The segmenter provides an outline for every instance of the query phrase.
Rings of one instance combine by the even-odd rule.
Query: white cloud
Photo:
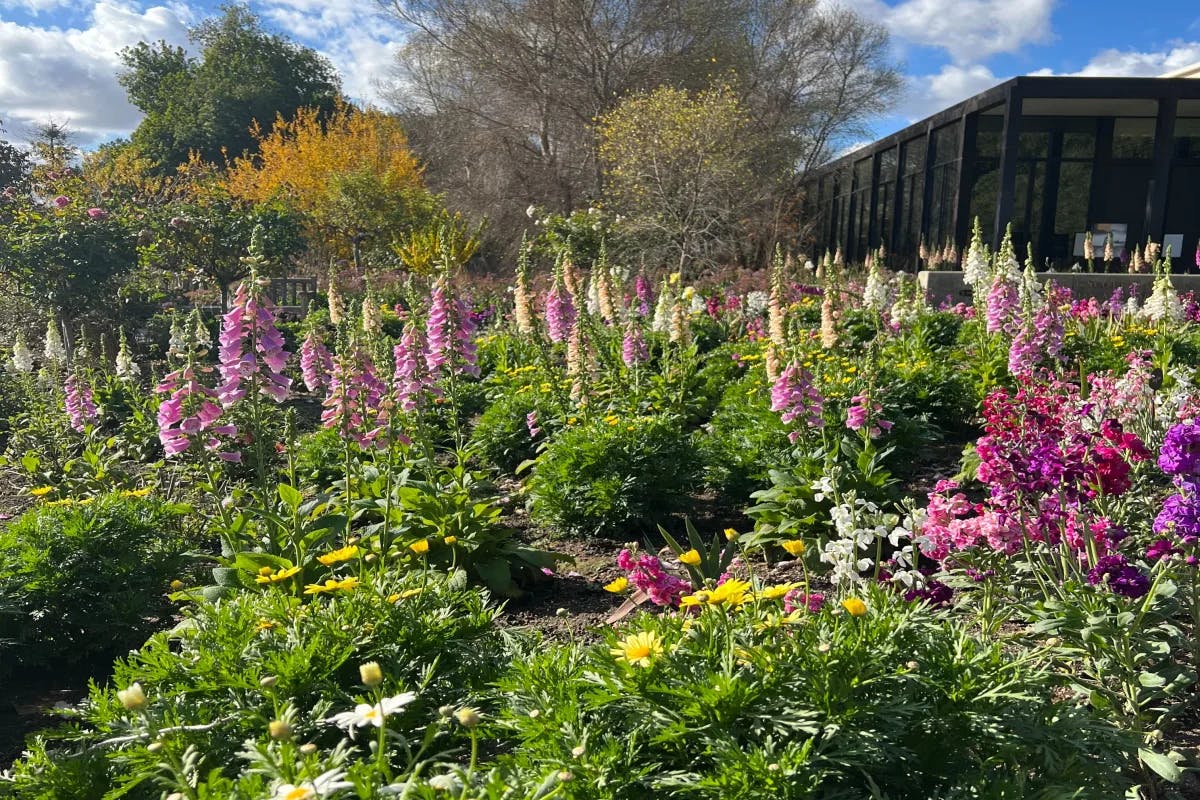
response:
[[[997,77],[988,67],[978,64],[967,66],[946,64],[935,75],[909,76],[906,82],[905,93],[895,113],[911,122],[922,119],[1001,83],[1007,77]]]
[[[1145,51],[1106,49],[1094,55],[1080,71],[1067,74],[1085,76],[1156,77],[1200,62],[1200,41],[1171,41],[1165,50]]]
[[[396,19],[382,12],[376,3],[365,0],[260,0],[255,6],[265,18],[288,34],[317,50],[331,60],[341,76],[344,90],[351,98],[369,103],[379,103],[381,98],[377,83],[388,75],[394,63],[394,54],[404,35],[404,28]]]
[[[942,49],[958,64],[977,63],[996,54],[1017,52],[1027,44],[1050,42],[1055,38],[1051,26],[1051,15],[1058,0],[907,0],[890,6],[880,0],[857,0],[851,7],[882,23],[902,47],[907,44]]]
[[[74,0],[0,0],[0,9],[11,8],[23,9],[34,14],[70,5]]]
[[[0,114],[11,137],[20,141],[30,128],[51,118],[68,126],[85,146],[116,135],[126,134],[139,122],[140,114],[128,101],[116,79],[121,67],[118,51],[143,40],[185,44],[189,12],[181,6],[156,6],[143,10],[117,0],[98,0],[91,12],[86,28],[35,27],[0,21]]]

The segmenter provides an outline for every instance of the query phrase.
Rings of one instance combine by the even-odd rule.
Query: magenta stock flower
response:
[[[72,200],[64,195],[60,195],[55,197],[52,202],[55,207],[61,210],[71,204]]]
[[[657,557],[645,554],[635,558],[628,549],[624,549],[618,554],[617,565],[627,573],[628,580],[639,590],[645,593],[656,605],[673,608],[678,606],[682,597],[692,591],[691,583],[668,573],[664,570],[661,562]]]
[[[157,416],[160,440],[168,457],[184,452],[194,444],[199,444],[224,460],[236,462],[241,460],[241,454],[234,451],[222,451],[220,437],[230,438],[236,436],[237,430],[233,424],[216,425],[225,411],[219,403],[218,392],[201,384],[197,377],[197,368],[189,365],[167,375],[155,388],[156,393],[170,395],[159,404]]]
[[[333,366],[331,354],[315,331],[310,331],[302,343],[300,350],[300,363],[303,381],[308,391],[313,392],[328,385]]]
[[[566,341],[576,321],[577,312],[570,294],[557,281],[546,295],[545,314],[549,338],[557,344]]]
[[[292,380],[281,374],[289,355],[283,348],[283,338],[276,326],[272,302],[255,288],[251,289],[247,280],[239,286],[231,310],[224,315],[219,340],[219,369],[224,383],[217,389],[222,405],[228,407],[245,397],[247,391],[242,385],[244,381],[256,381],[260,393],[278,402],[285,400]]]
[[[823,399],[815,385],[813,375],[793,362],[776,379],[771,392],[771,411],[781,412],[781,421],[788,425],[798,419],[805,425],[816,428],[823,427]],[[794,430],[788,435],[793,444],[800,436],[800,432]]]
[[[790,614],[799,610],[804,610],[810,613],[818,613],[824,604],[825,596],[822,592],[807,593],[799,589],[793,589],[784,596],[783,603],[785,613]]]
[[[84,432],[87,421],[97,418],[97,408],[94,402],[92,386],[84,380],[80,379],[76,372],[72,371],[67,377],[64,385],[65,395],[65,406],[73,429],[79,432]]]
[[[103,209],[97,207],[93,207],[86,210],[86,213],[89,218],[95,220],[101,220],[106,219],[109,215],[109,213]]]

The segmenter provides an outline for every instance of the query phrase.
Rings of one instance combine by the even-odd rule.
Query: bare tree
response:
[[[595,122],[630,93],[663,85],[700,90],[716,80],[732,83],[750,114],[758,178],[774,190],[750,226],[774,231],[788,214],[799,174],[894,100],[900,81],[887,59],[887,32],[853,12],[819,5],[817,0],[378,0],[382,6],[412,26],[414,33],[399,54],[395,88],[391,99],[405,116],[411,142],[427,166],[427,179],[465,213],[492,217],[491,230],[519,237],[525,207],[531,203],[563,212],[603,197],[605,179],[597,153]],[[759,247],[751,247],[745,257],[752,260]]]

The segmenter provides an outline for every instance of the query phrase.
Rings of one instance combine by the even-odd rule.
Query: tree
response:
[[[353,256],[355,266],[361,270],[364,250],[376,256],[389,252],[392,242],[432,218],[439,202],[425,189],[421,170],[398,120],[377,110],[361,110],[340,102],[325,119],[316,108],[300,109],[292,120],[278,119],[270,132],[253,127],[259,154],[236,159],[228,171],[227,186],[232,196],[254,202],[282,201],[306,219],[310,241],[339,257]]]
[[[599,149],[607,180],[606,193],[615,212],[628,216],[627,227],[642,241],[672,254],[680,271],[697,262],[711,262],[730,257],[727,243],[736,237],[736,227],[754,201],[748,114],[730,88],[720,86],[697,93],[666,87],[631,95],[598,121]]]
[[[770,251],[795,200],[802,172],[860,133],[865,123],[894,101],[901,82],[889,60],[886,30],[857,13],[814,0],[378,0],[416,31],[399,54],[399,89],[393,94],[433,189],[454,197],[462,211],[493,218],[492,230],[509,231],[514,245],[521,232],[520,210],[532,203],[563,213],[601,196],[605,178],[597,150],[594,121],[615,107],[627,94],[661,86],[700,91],[718,75],[735,89],[749,118],[746,133],[756,141],[755,175],[771,194],[746,224],[763,243],[739,248],[749,255]]]
[[[189,40],[200,49],[199,59],[189,57],[184,49],[161,42],[152,45],[144,42],[120,52],[126,70],[119,78],[132,103],[147,115],[131,137],[166,173],[185,163],[193,150],[209,162],[255,150],[256,138],[249,130],[255,121],[269,127],[278,116],[291,117],[301,106],[329,110],[340,96],[339,82],[332,66],[324,57],[283,37],[264,31],[258,18],[243,5],[227,5],[219,18],[207,20],[189,32]]]

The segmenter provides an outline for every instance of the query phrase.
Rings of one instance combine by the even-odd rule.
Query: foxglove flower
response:
[[[638,326],[631,320],[626,329],[622,347],[622,358],[627,367],[632,368],[638,364],[645,363],[649,358],[649,353],[647,345]]]
[[[556,281],[546,296],[545,313],[548,335],[552,342],[559,343],[566,341],[575,323],[577,313],[571,295]]]
[[[222,330],[219,339],[219,368],[224,384],[218,389],[222,405],[228,407],[246,396],[245,382],[254,380],[260,393],[278,402],[284,402],[292,380],[282,374],[289,355],[283,348],[283,338],[277,327],[272,302],[257,287],[251,288],[252,279],[239,285],[231,310],[223,316]]]
[[[34,356],[25,341],[23,333],[18,332],[14,343],[11,364],[13,369],[20,373],[31,373],[34,368]]]
[[[406,327],[400,342],[393,349],[395,368],[393,379],[393,386],[399,407],[405,411],[413,411],[421,407],[426,394],[438,394],[439,392],[427,367],[425,342],[419,328],[410,322]]]
[[[668,284],[664,281],[655,306],[651,327],[654,332],[666,333],[670,329],[673,308],[674,304]]]
[[[327,395],[323,403],[322,423],[326,429],[336,429],[341,436],[354,440],[364,449],[370,446],[384,447],[388,444],[384,433],[389,416],[385,402],[388,392],[387,384],[378,376],[373,362],[366,353],[355,347],[349,355],[340,355],[335,358]],[[398,440],[408,444],[407,436],[399,435]]]
[[[47,326],[43,352],[44,360],[49,364],[61,364],[66,362],[67,355],[64,343],[55,320],[51,317]]]
[[[542,431],[538,423],[538,418],[537,409],[530,411],[526,417],[526,424],[531,439],[536,438]]]
[[[123,327],[120,332],[118,352],[115,361],[115,373],[117,377],[128,382],[134,381],[140,374],[141,370],[133,358]]]
[[[872,400],[867,394],[863,393],[853,397],[847,413],[846,425],[848,429],[857,431],[867,428],[869,435],[873,438],[880,436],[883,431],[890,430],[893,425],[890,421],[882,419],[879,415],[882,410],[881,404]]]
[[[635,282],[636,312],[643,317],[649,316],[651,310],[652,290],[649,281],[640,273],[636,278]],[[1197,259],[1200,267],[1200,248],[1198,248]]]
[[[302,342],[300,350],[300,363],[303,381],[308,391],[314,392],[323,387],[328,386],[333,366],[332,355],[315,331],[310,331]]]
[[[776,380],[771,390],[771,411],[781,412],[781,421],[788,425],[797,420],[810,427],[821,427],[825,424],[822,416],[823,406],[823,399],[815,385],[812,374],[792,362]],[[800,432],[795,430],[789,433],[789,440],[794,443],[800,436]]]
[[[92,388],[88,382],[80,378],[76,371],[72,370],[66,379],[64,387],[65,393],[65,407],[70,419],[71,427],[78,432],[84,432],[88,421],[93,420],[97,417],[97,408],[94,402],[93,392]]]
[[[222,451],[220,437],[230,438],[236,436],[237,430],[233,424],[217,425],[224,412],[216,391],[201,384],[197,376],[199,369],[190,364],[167,375],[155,388],[156,393],[170,395],[159,404],[157,416],[160,440],[168,457],[187,451],[194,444],[199,444],[224,460],[236,462],[241,460],[241,454],[234,451]]]

